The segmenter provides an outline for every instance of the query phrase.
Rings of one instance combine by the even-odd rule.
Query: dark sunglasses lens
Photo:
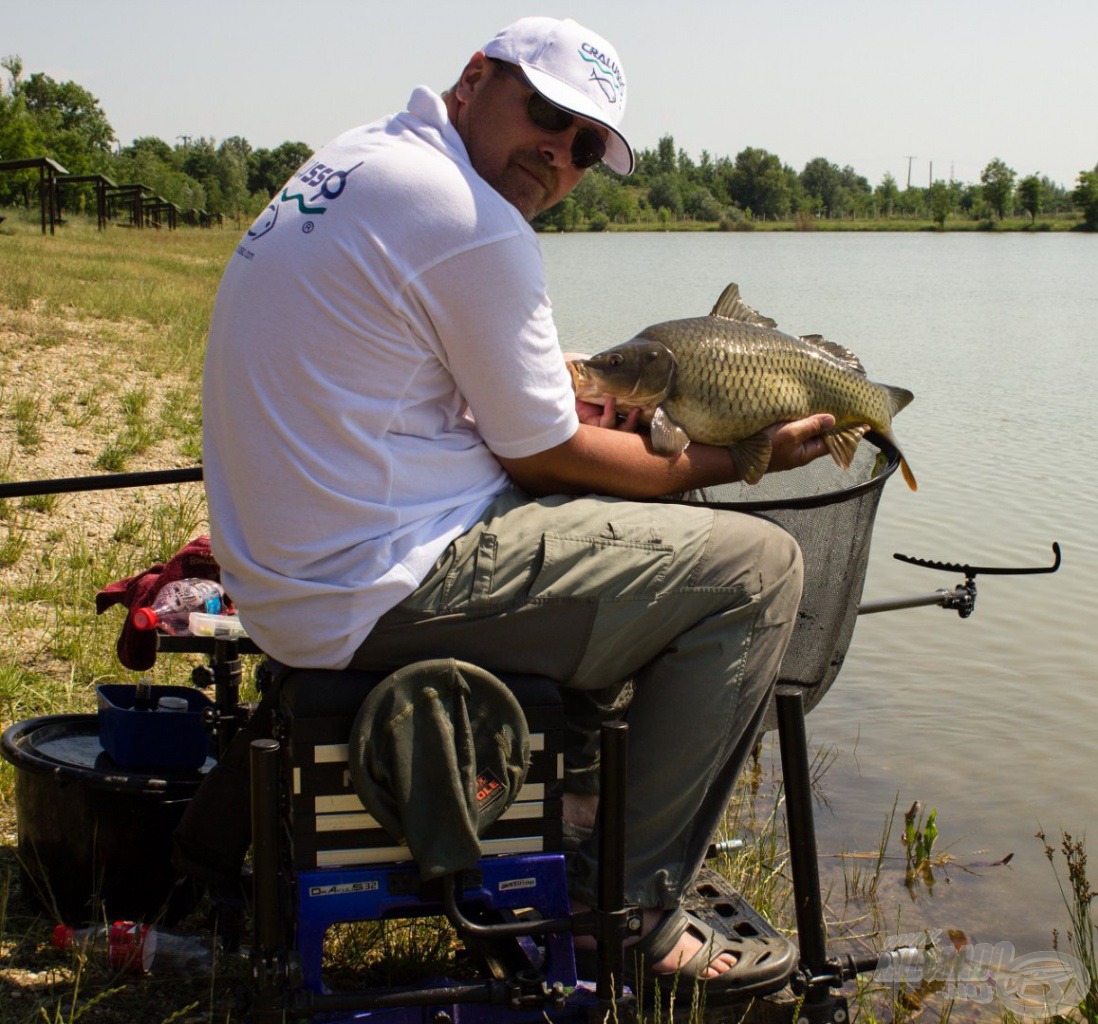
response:
[[[570,127],[574,119],[571,113],[556,106],[545,99],[539,94],[535,92],[530,95],[527,105],[527,111],[531,121],[542,130],[550,132],[557,132],[562,131]]]
[[[578,169],[586,169],[593,166],[603,159],[606,147],[604,142],[594,130],[585,128],[576,133],[572,148],[572,163]]]

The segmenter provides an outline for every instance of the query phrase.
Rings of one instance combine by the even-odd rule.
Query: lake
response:
[[[917,398],[895,421],[894,430],[921,486],[911,494],[896,475],[886,488],[877,517],[865,599],[928,593],[963,582],[961,577],[901,564],[892,553],[984,566],[1048,566],[1053,540],[1062,544],[1063,566],[1056,575],[977,578],[979,594],[971,619],[932,606],[860,618],[842,674],[807,722],[813,744],[834,751],[817,817],[821,854],[877,849],[885,819],[896,801],[899,815],[916,799],[938,812],[938,847],[956,859],[913,904],[895,869],[881,886],[905,930],[955,927],[975,942],[1011,942],[1019,954],[1050,949],[1051,929],[1069,926],[1053,871],[1035,834],[1040,825],[1057,846],[1061,830],[1098,839],[1098,575],[1096,447],[1090,422],[1098,380],[1098,237],[1062,234],[670,234],[542,236],[550,292],[563,347],[590,353],[626,340],[649,323],[708,313],[726,283],[737,281],[746,300],[792,334],[819,333],[858,352],[872,379],[909,388]],[[1010,866],[968,871],[963,866],[1011,854]],[[899,819],[889,849],[903,867]],[[824,877],[842,876],[838,860],[824,858]]]

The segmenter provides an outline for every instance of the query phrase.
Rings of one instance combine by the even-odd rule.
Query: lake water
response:
[[[979,942],[1011,942],[1019,954],[1050,949],[1050,931],[1068,924],[1051,866],[1034,834],[1041,825],[1057,846],[1061,827],[1077,836],[1091,831],[1092,884],[1098,880],[1098,494],[1093,412],[1098,384],[1098,238],[1074,235],[908,234],[673,234],[544,236],[542,240],[557,323],[565,349],[593,352],[625,340],[649,323],[707,313],[726,283],[737,280],[745,299],[791,333],[820,333],[857,351],[874,380],[908,387],[917,397],[893,424],[921,488],[911,494],[896,475],[886,488],[876,522],[865,599],[920,594],[954,586],[963,579],[895,562],[893,551],[941,561],[996,566],[1051,564],[1053,540],[1062,544],[1063,566],[1055,576],[978,577],[979,596],[971,619],[932,606],[861,618],[842,675],[808,721],[812,742],[835,751],[817,818],[821,853],[875,849],[893,802],[902,811],[917,799],[938,811],[939,841],[957,863],[936,873],[939,882],[913,904],[894,870],[881,888],[900,914],[900,929],[957,928]],[[1000,859],[1013,852],[1010,866],[969,872],[959,865]],[[895,828],[889,852],[903,859]],[[824,875],[842,870],[825,859]]]

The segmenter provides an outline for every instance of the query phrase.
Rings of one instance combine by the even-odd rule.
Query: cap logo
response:
[[[595,82],[603,92],[608,102],[613,103],[618,102],[619,94],[624,92],[625,86],[624,78],[616,63],[592,44],[585,42],[581,44],[579,52],[582,59],[592,65],[589,80]]]

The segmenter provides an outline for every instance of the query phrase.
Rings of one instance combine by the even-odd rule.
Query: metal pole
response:
[[[616,1005],[623,997],[624,943],[626,935],[625,904],[625,811],[627,778],[628,726],[623,722],[612,722],[602,725],[600,737],[599,874],[596,912],[606,926],[598,928],[597,939],[598,976],[596,980],[596,994],[601,1004],[608,1007]]]
[[[814,824],[803,694],[798,687],[780,686],[776,696],[776,703],[782,771],[785,791],[798,936],[801,961],[814,977],[826,973],[826,946]],[[807,1002],[816,1002],[810,986]]]
[[[285,1019],[279,1007],[282,983],[281,915],[290,909],[281,906],[279,868],[279,809],[278,780],[280,744],[271,738],[252,741],[249,752],[251,779],[250,785],[253,850],[253,971],[255,983],[255,999],[252,1019],[259,1024],[276,1024]]]

